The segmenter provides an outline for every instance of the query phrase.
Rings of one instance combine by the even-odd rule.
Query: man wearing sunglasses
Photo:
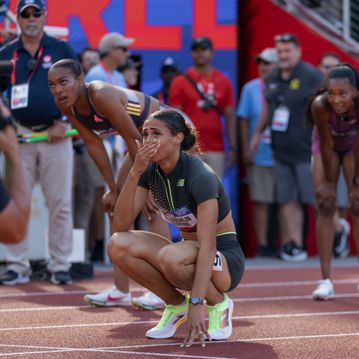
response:
[[[90,69],[85,78],[87,83],[96,80],[100,80],[121,87],[127,87],[124,77],[117,69],[125,64],[130,54],[130,53],[127,47],[134,43],[135,39],[131,38],[128,38],[121,34],[116,32],[112,32],[104,35],[99,42],[99,49],[101,60],[99,64]]]
[[[64,58],[76,59],[74,52],[67,43],[47,35],[44,31],[46,20],[46,9],[42,0],[19,0],[17,8],[17,19],[21,32],[20,36],[0,49],[0,60],[12,60],[13,66],[10,76],[0,78],[0,91],[5,91],[10,100],[11,109],[16,121],[17,130],[19,134],[30,134],[38,132],[46,132],[50,135],[48,141],[20,144],[20,152],[23,168],[26,188],[30,194],[38,178],[39,178],[48,209],[49,219],[48,227],[49,249],[50,257],[47,267],[53,284],[67,284],[71,283],[69,256],[72,250],[72,212],[71,208],[72,168],[73,155],[71,139],[65,137],[65,133],[69,126],[63,119],[61,114],[56,106],[48,87],[47,73],[52,64]],[[29,248],[28,240],[26,239],[19,244],[5,247],[5,255],[7,263],[7,271],[0,276],[0,284],[11,285],[29,282],[31,270],[28,256]]]

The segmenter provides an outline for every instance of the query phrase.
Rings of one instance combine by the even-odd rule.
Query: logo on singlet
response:
[[[179,179],[176,185],[176,187],[184,187],[185,179]]]

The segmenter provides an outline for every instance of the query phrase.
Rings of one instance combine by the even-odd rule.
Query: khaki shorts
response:
[[[275,182],[274,169],[273,167],[255,166],[251,166],[248,171],[248,178],[251,198],[253,202],[264,203],[269,204],[274,203],[275,199]]]

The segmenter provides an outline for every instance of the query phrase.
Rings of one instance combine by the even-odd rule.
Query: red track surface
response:
[[[248,268],[240,286],[230,294],[235,303],[233,318],[233,335],[228,342],[210,342],[204,349],[197,345],[190,348],[180,348],[184,332],[182,327],[176,334],[175,338],[167,340],[150,340],[145,338],[144,334],[160,317],[161,311],[152,312],[140,311],[133,308],[95,308],[85,305],[82,299],[85,293],[105,288],[112,283],[110,271],[97,273],[94,280],[78,282],[71,286],[60,287],[44,282],[34,282],[28,285],[13,287],[0,286],[0,357],[9,358],[148,358],[265,358],[327,358],[359,358],[359,299],[357,288],[359,277],[358,267],[333,269],[336,297],[332,302],[315,302],[309,297],[320,274],[318,268]],[[140,294],[141,289],[135,283],[132,290],[135,295]]]

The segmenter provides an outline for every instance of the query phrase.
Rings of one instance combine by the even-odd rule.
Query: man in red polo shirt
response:
[[[193,62],[193,66],[173,80],[170,87],[169,100],[169,105],[178,108],[186,113],[192,120],[199,134],[199,139],[203,153],[203,160],[211,166],[220,178],[223,176],[225,165],[225,151],[221,121],[221,115],[224,115],[226,122],[225,130],[226,129],[229,146],[228,159],[228,165],[233,165],[235,161],[236,147],[236,136],[233,91],[230,80],[219,71],[212,67],[213,51],[212,41],[206,37],[200,37],[194,39],[191,46],[191,53]]]

